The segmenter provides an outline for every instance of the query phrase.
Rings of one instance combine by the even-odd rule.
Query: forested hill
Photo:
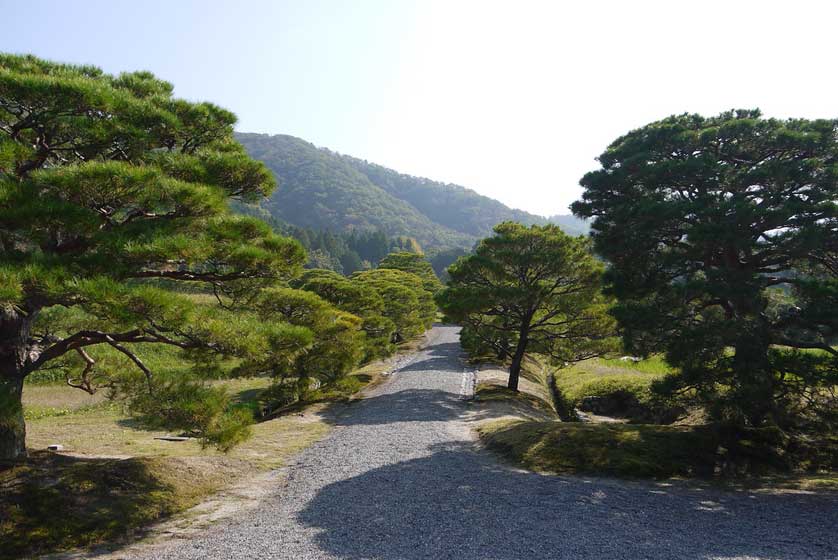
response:
[[[279,187],[264,206],[275,218],[300,227],[345,231],[356,229],[379,229],[391,236],[401,235],[414,237],[426,250],[459,247],[470,248],[476,240],[489,234],[494,225],[505,220],[514,220],[525,224],[546,223],[546,218],[510,208],[497,201],[460,186],[442,183],[402,174],[390,169],[355,158],[338,154],[292,136],[240,133],[235,135],[252,156],[263,161],[277,176]],[[576,234],[587,231],[586,223],[569,216],[558,216],[550,219],[560,225],[569,233]]]

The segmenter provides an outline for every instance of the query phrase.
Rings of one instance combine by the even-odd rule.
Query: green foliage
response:
[[[364,352],[364,333],[361,328],[362,321],[359,317],[339,310],[314,293],[307,291],[288,288],[272,288],[263,291],[258,302],[259,312],[266,321],[279,320],[294,325],[306,328],[317,334],[312,345],[297,355],[293,363],[286,369],[277,369],[272,374],[287,377],[293,375],[304,390],[308,388],[310,379],[315,379],[320,384],[334,382],[345,375],[359,364]]]
[[[198,442],[170,442],[153,439],[154,433],[125,416],[114,403],[90,399],[62,386],[37,388],[26,399],[27,417],[37,417],[29,431],[36,448],[58,441],[63,443],[73,454],[31,450],[27,461],[5,466],[0,481],[0,558],[35,558],[81,547],[88,550],[70,554],[92,554],[88,548],[97,545],[109,546],[140,535],[150,524],[184,511],[238,480],[247,479],[260,471],[279,467],[290,457],[323,436],[328,429],[323,422],[307,420],[292,415],[253,426],[254,437],[228,454],[202,450]],[[252,405],[258,392],[268,385],[264,379],[236,379],[213,384],[226,386],[234,402],[232,411]],[[169,348],[146,344],[144,349],[155,351]],[[151,363],[154,357],[145,353],[144,357]]]
[[[309,143],[287,136],[272,136],[253,134],[238,134],[237,138],[246,146],[251,156],[264,162],[274,173],[283,186],[264,206],[276,218],[300,227],[316,229],[330,229],[345,232],[353,230],[382,230],[387,236],[406,235],[416,238],[423,246],[454,245],[469,245],[472,237],[435,223],[407,202],[393,196],[371,181],[366,175],[354,168],[349,160],[331,152],[319,150]]]
[[[382,316],[392,322],[395,326],[392,342],[399,342],[416,336],[432,325],[436,315],[437,308],[431,293],[426,290],[423,279],[411,273],[399,270],[379,268],[374,270],[359,272],[352,275],[351,280],[377,293],[383,302]]]
[[[389,239],[385,233],[381,229],[362,231],[352,230],[346,238],[347,246],[353,251],[357,253],[362,260],[368,262],[375,268],[382,258],[388,254],[393,246],[393,240]],[[346,275],[354,271],[345,270]]]
[[[232,408],[230,395],[222,388],[210,386],[198,380],[183,378],[177,378],[170,381],[157,382],[147,389],[127,386],[132,382],[126,379],[118,390],[125,392],[129,400],[129,409],[144,425],[154,428],[179,431],[199,437],[203,446],[211,445],[222,451],[226,452],[249,437],[253,415],[246,410]]]
[[[305,394],[300,385],[288,379],[282,379],[273,383],[266,389],[261,392],[258,400],[259,404],[258,417],[269,417],[276,412],[305,398]],[[309,387],[305,387],[307,392]]]
[[[391,242],[391,250],[395,252],[404,252],[422,255],[423,251],[421,246],[415,238],[401,235],[394,238]]]
[[[223,452],[228,452],[251,437],[252,433],[251,425],[254,420],[253,412],[245,407],[235,407],[226,411],[217,418],[202,435],[202,445],[207,446],[211,445]]]
[[[234,209],[241,214],[257,217],[270,225],[275,231],[298,240],[308,253],[306,268],[331,270],[347,276],[354,272],[377,267],[380,261],[392,251],[422,254],[421,246],[415,239],[405,236],[388,237],[382,230],[353,230],[348,233],[335,233],[328,229],[314,229],[294,226],[274,217],[265,209],[252,204],[233,204]]]
[[[631,359],[613,358],[600,358],[596,360],[596,364],[612,368],[617,368],[629,370],[657,376],[662,376],[666,374],[676,373],[677,371],[668,364],[663,356],[659,355],[652,355],[642,359],[635,358]]]
[[[423,255],[411,252],[397,252],[390,254],[381,261],[379,265],[380,269],[392,269],[399,270],[413,274],[422,279],[424,289],[432,294],[436,293],[443,287],[435,273],[430,263],[425,259]]]
[[[567,379],[571,377],[586,377],[582,371],[577,373],[557,376],[557,387],[561,388],[564,393],[573,400],[577,407],[583,397],[591,397],[608,398],[622,393],[630,396],[642,405],[648,405],[654,397],[651,387],[653,378],[644,375],[630,374],[603,376],[597,376],[587,379]]]
[[[365,268],[364,262],[356,251],[349,250],[340,257],[340,263],[342,271],[346,274],[350,274],[354,272]]]
[[[838,327],[836,309],[838,289],[838,143],[835,120],[763,119],[758,111],[735,111],[708,118],[697,115],[675,115],[619,137],[599,159],[602,167],[581,179],[586,193],[572,208],[577,215],[594,218],[593,233],[596,250],[609,261],[608,286],[620,303],[613,309],[629,351],[642,355],[664,351],[668,362],[680,370],[658,386],[670,395],[691,389],[716,419],[748,426],[779,425],[788,428],[811,421],[810,412],[828,408],[838,371],[838,352],[832,347]],[[819,355],[783,350],[820,348]]]
[[[527,352],[536,352],[550,357],[558,364],[586,359],[611,349],[612,322],[606,313],[608,302],[600,295],[600,278],[604,267],[590,255],[589,242],[583,238],[573,238],[566,235],[556,226],[529,226],[508,222],[496,226],[494,236],[483,240],[472,255],[462,258],[449,268],[450,280],[447,288],[438,295],[437,300],[446,315],[463,324],[464,347],[474,355],[481,355],[492,350],[500,360],[511,358],[509,388],[516,389],[522,361]]]
[[[246,306],[262,288],[289,280],[300,272],[306,256],[299,242],[274,234],[262,220],[231,214],[228,202],[252,203],[271,193],[275,181],[265,166],[249,157],[233,137],[234,114],[208,103],[194,103],[172,98],[173,86],[146,72],[110,76],[95,68],[58,64],[28,56],[0,55],[0,357],[0,382],[14,384],[40,369],[53,368],[90,393],[127,367],[142,370],[149,386],[172,396],[164,418],[222,443],[241,439],[240,418],[215,414],[220,397],[208,393],[190,394],[206,414],[200,418],[174,418],[180,405],[187,416],[195,412],[173,394],[188,393],[186,385],[164,384],[138,355],[136,345],[165,344],[182,350],[180,357],[205,366],[214,359],[237,358],[243,370],[254,370],[257,363],[289,361],[310,344],[311,332],[289,324],[266,324]],[[189,292],[172,290],[164,281],[203,285],[199,290],[217,296],[217,306],[191,296]],[[3,441],[18,437],[6,430]],[[100,353],[97,345],[111,349]]]
[[[567,369],[558,371],[553,375],[554,390],[567,400],[568,406],[603,415],[626,418],[633,422],[668,424],[673,422],[685,412],[671,400],[653,391],[654,382],[666,375],[665,371],[654,373],[644,372],[644,369],[658,369],[660,364],[645,365],[641,362],[634,363],[600,359],[583,362]],[[626,363],[637,365],[637,369],[629,369]],[[618,362],[622,367],[608,366]],[[588,402],[592,397],[595,402]]]
[[[437,253],[430,258],[430,262],[434,271],[438,278],[444,282],[448,281],[449,277],[447,269],[456,262],[458,258],[468,255],[469,251],[459,248],[455,248],[437,252]]]
[[[391,320],[383,315],[385,306],[381,295],[374,288],[356,280],[350,280],[334,272],[325,270],[309,270],[294,283],[294,287],[313,292],[339,309],[357,316],[362,319],[361,328],[365,334],[365,353],[363,361],[368,361],[372,359],[389,355],[393,351],[392,340],[397,326]]]
[[[372,380],[372,376],[364,374],[352,374],[331,381],[316,388],[308,387],[304,388],[293,380],[288,379],[276,381],[259,394],[259,414],[266,418],[276,416],[292,405],[329,402],[344,402],[360,391]]]
[[[553,220],[564,229],[569,233],[584,233],[585,226],[583,222],[571,216],[555,216],[549,220],[517,209],[511,209],[499,202],[458,185],[440,183],[428,179],[402,174],[390,169],[355,158],[340,156],[347,162],[371,181],[388,193],[407,202],[435,222],[448,228],[480,238],[491,234],[493,226],[504,221],[513,221],[529,225],[543,225]]]

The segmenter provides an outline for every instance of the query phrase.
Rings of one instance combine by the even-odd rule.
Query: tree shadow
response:
[[[398,372],[416,372],[420,371],[432,374],[438,371],[449,374],[452,369],[463,367],[462,350],[458,342],[436,344],[423,352],[426,358],[412,362],[400,368]]]
[[[0,469],[0,559],[26,557],[104,542],[119,541],[132,531],[169,513],[173,506],[173,489],[154,474],[148,461],[140,459],[119,459],[85,458],[43,452],[31,452],[27,462]]]
[[[834,497],[805,495],[739,495],[706,488],[607,480],[546,476],[505,467],[467,443],[436,445],[429,456],[381,467],[324,487],[298,516],[300,523],[317,530],[315,541],[323,551],[343,559],[396,558],[405,560],[436,558],[516,560],[524,558],[674,558],[747,557],[779,559],[836,557],[838,550],[834,537],[834,521],[838,512],[838,502]]]
[[[468,405],[459,394],[441,390],[427,389],[409,389],[364,398],[336,411],[326,419],[330,423],[341,426],[389,424],[408,422],[444,422],[461,418]]]
[[[247,403],[255,401],[264,391],[264,387],[245,389],[240,391],[231,393],[231,401],[234,403]]]

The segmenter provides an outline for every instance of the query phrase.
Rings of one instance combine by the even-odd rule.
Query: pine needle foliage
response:
[[[172,97],[173,86],[144,71],[111,76],[94,67],[53,63],[32,56],[0,55],[0,398],[8,402],[0,419],[0,460],[23,457],[25,430],[19,402],[24,378],[41,369],[64,369],[68,382],[90,392],[114,382],[94,356],[94,347],[105,346],[123,357],[145,379],[141,385],[149,402],[179,402],[172,394],[183,382],[165,382],[141,360],[137,348],[156,343],[177,348],[185,358],[207,361],[206,355],[236,357],[245,369],[263,362],[265,355],[289,357],[311,344],[311,332],[290,323],[268,324],[247,307],[247,300],[262,288],[297,276],[306,257],[298,242],[275,234],[261,221],[231,214],[229,201],[252,202],[267,196],[274,188],[273,176],[262,164],[250,158],[233,138],[234,114],[210,103],[185,101]],[[202,423],[236,441],[244,432],[234,426],[235,414]],[[206,305],[171,285],[181,284],[216,295],[221,305]],[[205,402],[220,411],[219,396],[204,392]],[[193,388],[179,391],[180,395],[201,393]]]

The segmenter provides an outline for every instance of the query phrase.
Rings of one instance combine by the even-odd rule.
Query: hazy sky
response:
[[[411,174],[462,184],[513,206],[541,214],[564,213],[579,194],[578,179],[596,165],[595,158],[621,133],[674,113],[695,112],[710,114],[733,108],[761,108],[767,115],[782,117],[837,117],[838,3],[827,1],[615,1],[531,2],[366,0],[228,1],[96,1],[0,0],[0,51],[29,52],[50,59],[99,65],[109,72],[144,69],[174,83],[177,96],[216,102],[239,115],[238,130],[292,135]]]

